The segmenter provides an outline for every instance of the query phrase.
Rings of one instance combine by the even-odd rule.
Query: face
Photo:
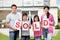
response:
[[[35,21],[38,21],[38,17],[35,17]]]
[[[23,20],[27,20],[27,16],[23,16]]]
[[[11,8],[13,13],[16,13],[17,9],[14,5],[12,8]]]
[[[47,8],[45,8],[44,11],[47,15],[47,12],[49,12],[49,9]]]

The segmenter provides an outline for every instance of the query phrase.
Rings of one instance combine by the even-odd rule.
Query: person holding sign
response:
[[[22,16],[22,24],[21,35],[21,39],[24,40],[30,40],[30,29],[29,31],[30,25],[30,20],[29,22],[28,17],[26,13],[25,12]]]
[[[51,40],[52,38],[53,31],[53,27],[55,22],[54,23],[54,18],[52,14],[49,13],[49,9],[51,9],[47,6],[44,6],[44,10],[45,14],[44,13],[41,17],[42,26],[43,28],[44,40]]]
[[[7,17],[6,17],[6,23],[5,24],[10,30],[9,31],[10,40],[18,40],[18,37],[19,37],[19,30],[15,28],[17,27],[17,25],[19,25],[20,23],[16,23],[17,24],[16,26],[14,26],[15,25],[15,22],[16,20],[22,20],[20,18],[21,16],[20,13],[17,12],[17,6],[14,4],[11,6],[12,12],[11,13],[7,15]],[[19,27],[21,27],[19,26]]]
[[[34,33],[34,39],[37,40],[42,40],[41,37],[42,34],[41,29],[40,21],[38,15],[35,15],[34,18],[34,20],[32,24],[33,29]]]

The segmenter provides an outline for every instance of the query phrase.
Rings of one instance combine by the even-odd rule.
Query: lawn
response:
[[[59,31],[56,36],[51,39],[53,40],[60,40],[60,31]]]
[[[0,40],[9,40],[9,37],[0,33]],[[60,31],[59,31],[56,36],[52,37],[52,40],[60,40]],[[31,36],[32,39],[30,40],[33,40],[33,38]]]
[[[9,37],[0,33],[0,40],[8,40],[9,38]]]

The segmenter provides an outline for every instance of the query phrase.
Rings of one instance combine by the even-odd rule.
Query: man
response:
[[[14,3],[11,7],[11,13],[8,14],[6,18],[6,24],[5,25],[11,30],[9,32],[10,40],[18,40],[19,34],[19,30],[16,29],[14,25],[16,20],[21,20],[21,14],[17,12],[17,7]]]

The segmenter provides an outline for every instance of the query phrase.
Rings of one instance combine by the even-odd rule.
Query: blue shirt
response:
[[[6,22],[9,22],[11,27],[14,28],[14,24],[16,20],[22,20],[22,16],[21,13],[17,13],[15,14],[12,13],[8,14],[6,18]],[[13,31],[11,28],[10,31]]]

